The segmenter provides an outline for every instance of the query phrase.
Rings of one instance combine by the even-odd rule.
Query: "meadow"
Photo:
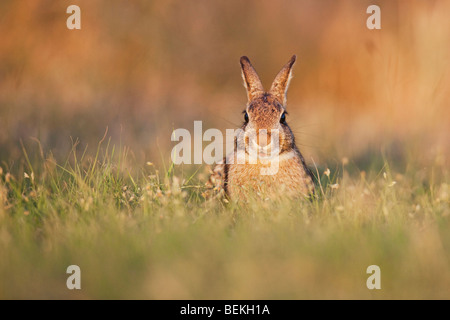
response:
[[[82,30],[66,29],[66,3],[38,0],[28,4],[7,0],[0,3],[0,29],[4,31],[0,43],[0,299],[450,299],[450,42],[449,1],[245,1],[199,1],[192,5],[179,1],[80,1]],[[174,165],[170,158],[172,130],[178,128],[192,129],[194,121],[203,121],[204,128],[238,129],[247,97],[240,78],[239,57],[248,54],[265,85],[270,82],[284,62],[294,53],[299,57],[288,94],[288,122],[295,134],[297,143],[316,178],[316,198],[309,200],[251,199],[246,203],[205,199],[204,194],[210,168],[204,165]],[[366,29],[366,8],[373,3],[381,6],[381,30]],[[68,290],[66,268],[77,264],[81,270],[81,290]],[[381,267],[381,289],[369,290],[366,285],[368,265]]]
[[[150,299],[339,299],[448,299],[450,287],[450,218],[448,172],[438,161],[425,171],[410,162],[406,171],[392,171],[387,158],[381,170],[359,171],[346,159],[338,167],[320,172],[317,199],[300,201],[254,200],[247,203],[226,202],[203,199],[202,172],[180,172],[174,166],[158,171],[151,162],[139,168],[139,174],[131,175],[127,168],[126,153],[100,145],[97,156],[77,159],[75,149],[65,163],[60,164],[45,158],[40,163],[25,165],[19,176],[2,170],[0,181],[0,244],[2,258],[0,264],[1,298]],[[68,290],[66,286],[66,267],[74,264],[81,268],[81,290]],[[377,264],[381,270],[381,290],[369,290],[366,286],[366,268]]]

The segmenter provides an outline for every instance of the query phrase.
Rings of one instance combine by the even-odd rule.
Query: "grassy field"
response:
[[[363,171],[347,159],[328,172],[325,168],[319,169],[318,198],[312,201],[252,201],[246,204],[204,200],[202,195],[206,169],[201,167],[196,172],[174,167],[156,169],[152,163],[137,165],[131,170],[126,151],[103,145],[94,156],[69,154],[66,163],[56,163],[50,155],[31,161],[32,155],[25,150],[23,166],[17,166],[14,174],[3,164],[0,177],[0,298],[49,298],[90,299],[94,298],[183,299],[264,299],[354,298],[358,299],[401,298],[450,298],[450,195],[448,170],[438,158],[431,167],[417,167],[411,160],[402,172],[389,168],[389,158],[379,170],[373,168]],[[66,268],[73,264],[81,267],[81,290],[67,290],[66,285]],[[370,290],[366,288],[367,267],[374,264],[381,268],[381,290]]]

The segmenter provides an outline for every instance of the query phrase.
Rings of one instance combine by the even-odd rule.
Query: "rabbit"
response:
[[[286,196],[291,197],[311,197],[314,193],[313,175],[306,165],[303,157],[295,143],[294,135],[287,122],[286,101],[286,94],[292,74],[292,68],[296,60],[296,54],[289,61],[280,71],[275,78],[269,91],[265,91],[259,77],[247,56],[240,57],[240,62],[244,84],[247,90],[248,102],[244,111],[244,122],[241,128],[242,135],[234,138],[234,151],[216,164],[206,185],[215,191],[216,195],[221,194],[232,200],[244,200],[255,194],[264,198]],[[267,157],[267,151],[271,147],[274,151],[275,156]],[[256,159],[249,154],[252,145],[256,151]],[[256,133],[249,135],[250,131]],[[278,132],[274,134],[270,132]]]

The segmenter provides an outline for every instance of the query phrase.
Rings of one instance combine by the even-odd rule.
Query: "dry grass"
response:
[[[188,175],[172,167],[167,172],[157,172],[153,165],[139,168],[141,174],[132,177],[120,164],[121,153],[111,157],[100,151],[96,161],[87,159],[72,160],[63,165],[41,168],[42,163],[28,169],[20,176],[14,176],[3,170],[0,179],[0,247],[2,254],[0,265],[0,298],[66,298],[237,299],[382,298],[429,298],[448,299],[450,295],[450,242],[449,229],[450,206],[448,170],[436,164],[426,171],[410,163],[406,172],[391,171],[386,162],[382,171],[356,174],[350,163],[321,175],[318,198],[312,201],[255,201],[223,204],[219,201],[203,201],[202,174]],[[82,290],[74,292],[65,287],[65,269],[72,264],[79,265],[82,271]],[[382,273],[382,290],[373,291],[366,289],[366,268],[373,264],[379,265]]]

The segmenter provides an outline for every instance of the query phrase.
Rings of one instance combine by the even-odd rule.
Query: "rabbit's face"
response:
[[[269,93],[264,93],[263,95],[250,101],[245,111],[245,121],[243,128],[245,135],[245,150],[249,151],[252,148],[257,152],[258,156],[264,158],[276,156],[291,150],[294,143],[293,135],[286,121],[286,113],[285,109],[278,99]]]
[[[245,56],[240,59],[242,74],[248,97],[248,103],[245,112],[245,122],[242,128],[244,132],[242,139],[238,139],[237,146],[241,149],[245,148],[246,152],[255,155],[255,151],[260,158],[271,158],[292,150],[295,146],[293,134],[286,122],[286,95],[291,77],[292,67],[296,60],[295,54],[279,72],[273,82],[269,91],[265,91],[259,77],[251,64],[249,59]]]

